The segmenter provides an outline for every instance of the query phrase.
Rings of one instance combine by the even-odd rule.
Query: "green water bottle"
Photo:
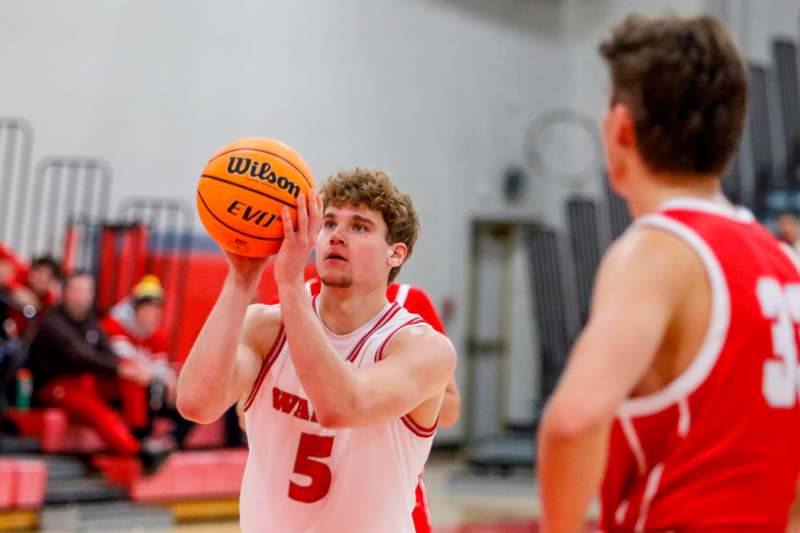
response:
[[[20,368],[16,374],[16,408],[20,410],[27,410],[30,408],[33,385],[32,374],[27,368]]]

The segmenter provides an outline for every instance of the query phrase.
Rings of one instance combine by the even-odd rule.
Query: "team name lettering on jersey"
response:
[[[277,410],[303,420],[319,423],[314,413],[310,411],[308,400],[288,392],[282,390],[277,387],[273,387],[273,407]]]

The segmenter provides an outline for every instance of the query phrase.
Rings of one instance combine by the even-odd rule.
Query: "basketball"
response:
[[[238,140],[223,147],[209,161],[203,171],[198,184],[196,202],[200,218],[206,230],[213,239],[225,249],[235,254],[252,257],[264,257],[277,253],[283,239],[283,226],[281,220],[281,211],[284,206],[289,206],[293,222],[297,220],[296,206],[298,196],[306,193],[315,186],[310,169],[301,156],[288,145],[273,139],[252,137]]]

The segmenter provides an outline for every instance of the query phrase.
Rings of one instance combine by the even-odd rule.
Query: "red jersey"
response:
[[[784,532],[800,469],[800,408],[797,403],[800,378],[797,348],[800,319],[800,276],[794,253],[775,239],[745,210],[733,211],[699,200],[675,200],[665,203],[658,213],[640,218],[635,224],[668,230],[693,248],[703,263],[711,286],[712,306],[707,333],[698,354],[686,371],[662,390],[647,396],[629,399],[620,407],[612,430],[606,475],[602,489],[602,524],[604,531],[726,531]]]

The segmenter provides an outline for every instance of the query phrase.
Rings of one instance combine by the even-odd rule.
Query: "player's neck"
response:
[[[359,291],[352,288],[334,288],[323,284],[320,290],[319,309],[321,320],[331,332],[340,335],[351,333],[376,316],[388,303],[386,296],[386,287],[378,287],[364,291]]]
[[[639,178],[631,187],[630,193],[626,195],[632,215],[636,218],[655,212],[666,201],[678,198],[690,198],[708,201],[723,206],[732,206],[722,193],[720,179],[715,176],[707,176],[671,175],[661,174]]]

